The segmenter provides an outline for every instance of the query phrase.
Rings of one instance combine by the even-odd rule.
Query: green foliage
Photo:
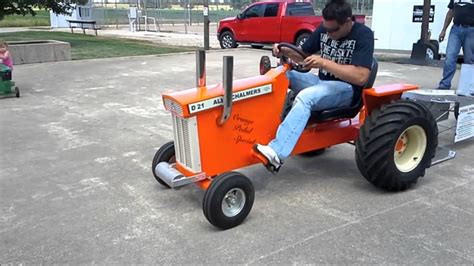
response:
[[[0,0],[0,21],[4,19],[6,16],[15,15],[36,15],[36,9],[40,9],[51,10],[58,14],[69,14],[74,4],[85,4],[89,1],[85,0],[70,0],[66,1],[60,0]]]
[[[49,11],[43,10],[37,10],[35,16],[31,15],[13,15],[7,16],[2,20],[0,22],[0,27],[20,27],[43,26],[50,26],[50,15]]]

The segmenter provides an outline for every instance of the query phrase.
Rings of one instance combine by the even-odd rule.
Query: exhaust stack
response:
[[[205,50],[197,50],[196,53],[196,87],[198,88],[206,86],[206,68],[205,64],[206,64]]]
[[[223,105],[224,103],[223,111],[218,121],[218,125],[222,125],[229,119],[231,112],[232,108],[233,82],[233,56],[223,56],[223,90],[224,88]]]

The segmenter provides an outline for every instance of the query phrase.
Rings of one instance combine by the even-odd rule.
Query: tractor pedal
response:
[[[276,175],[279,171],[281,167],[281,165],[277,167],[276,167],[273,165],[269,163],[265,164],[266,169],[273,174]]]

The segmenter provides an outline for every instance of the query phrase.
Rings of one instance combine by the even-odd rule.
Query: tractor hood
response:
[[[194,88],[182,91],[162,95],[165,109],[179,116],[184,117],[194,116],[194,114],[218,107],[223,105],[223,99],[224,91],[222,83],[217,83],[219,84],[210,85],[198,88]],[[268,76],[260,76],[233,81],[233,94],[232,98],[234,102],[267,94],[273,91],[272,81],[274,81],[274,79]]]

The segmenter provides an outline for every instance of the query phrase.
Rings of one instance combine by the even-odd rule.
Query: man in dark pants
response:
[[[454,24],[451,29],[449,36],[446,54],[446,59],[444,64],[443,77],[439,84],[439,89],[451,89],[451,82],[454,76],[456,69],[456,63],[461,47],[463,48],[464,60],[465,64],[474,64],[474,0],[451,0],[448,6],[449,10],[446,15],[444,26],[439,36],[439,41],[442,42],[445,37],[447,29],[454,17]],[[474,92],[457,91],[458,95],[462,95],[466,96],[473,95]]]

